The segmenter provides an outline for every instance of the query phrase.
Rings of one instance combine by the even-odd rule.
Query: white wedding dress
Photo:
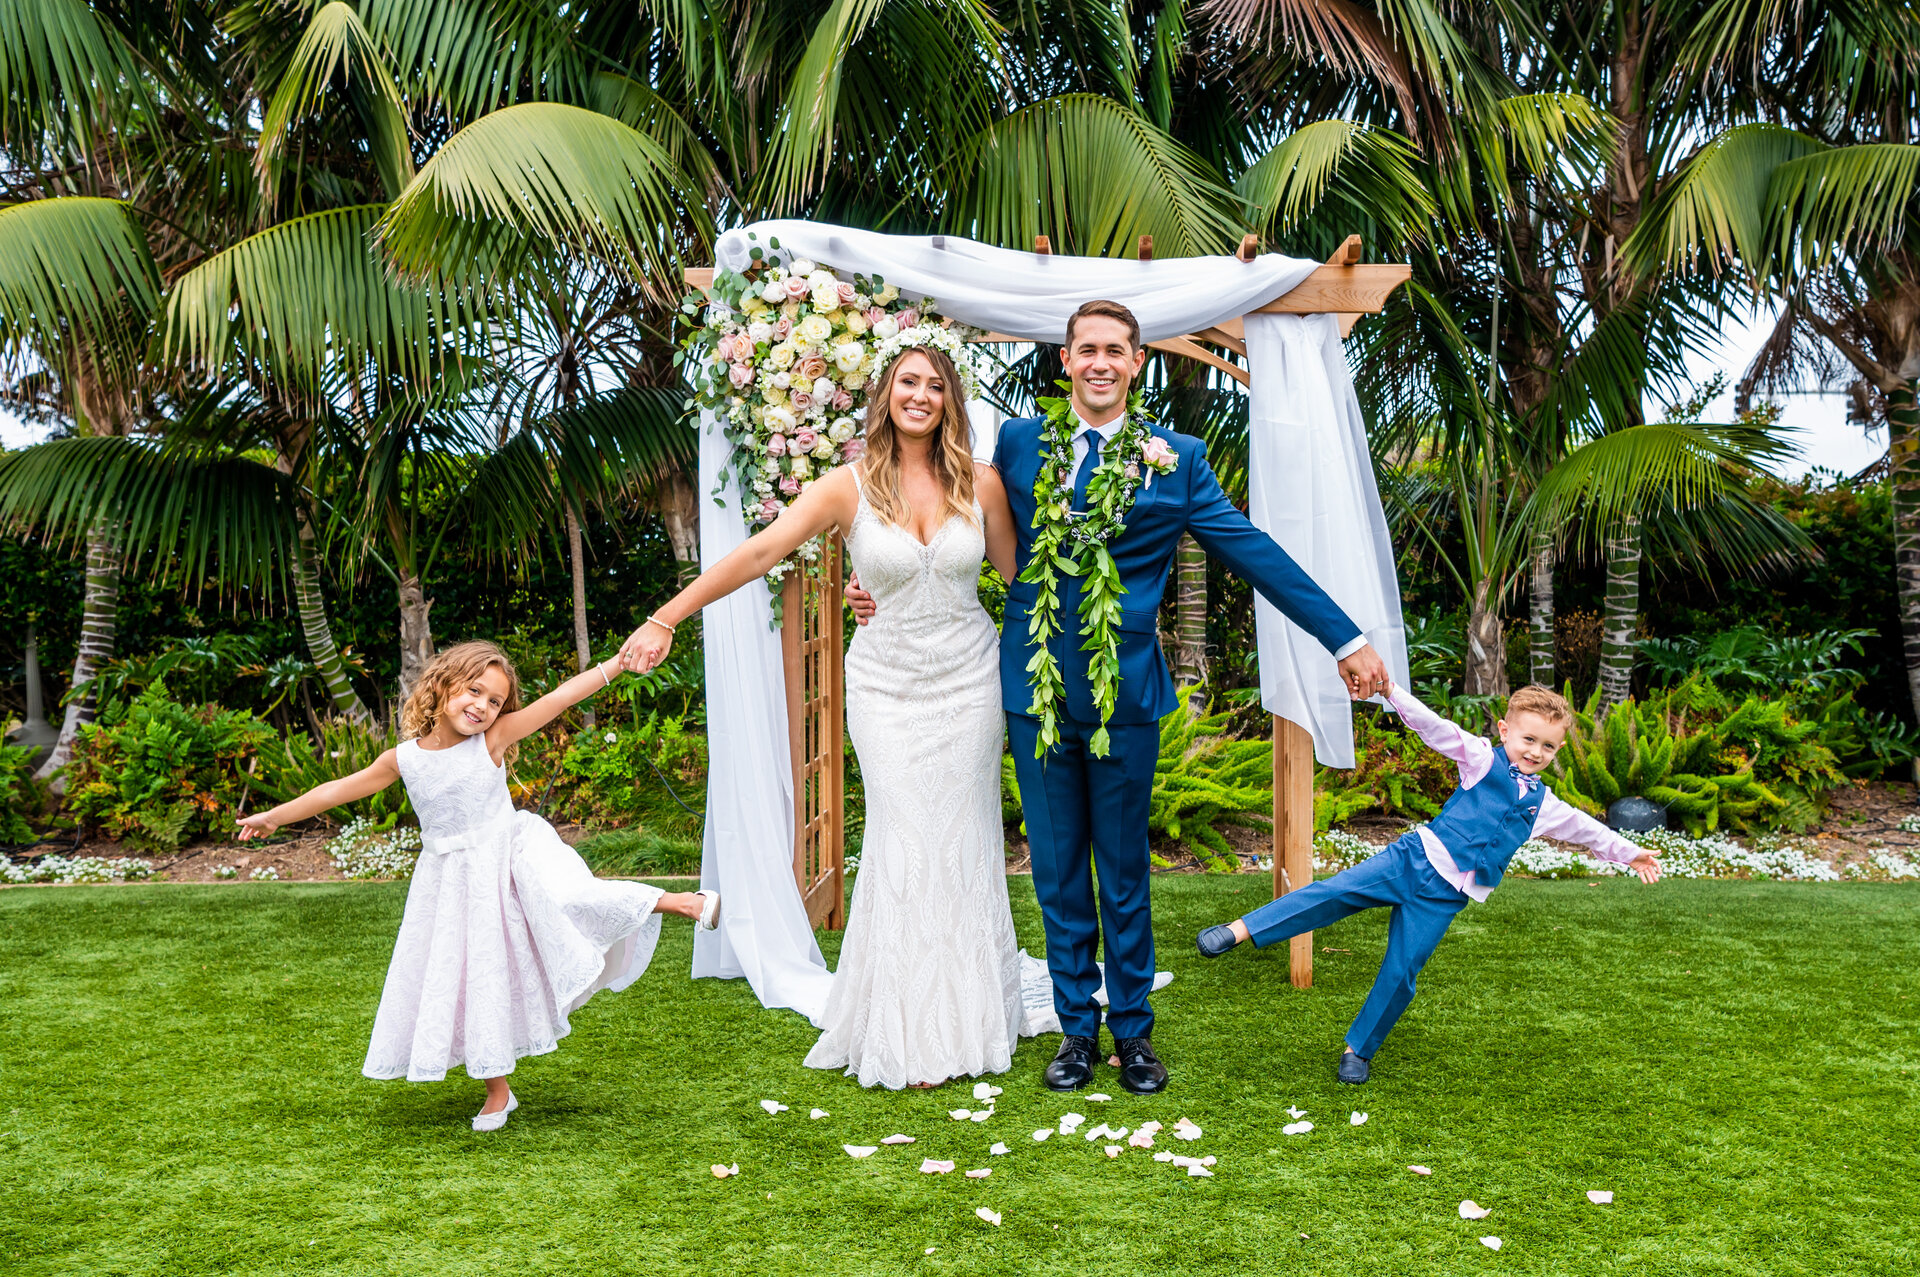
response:
[[[821,1022],[824,1031],[804,1061],[809,1067],[843,1069],[865,1086],[899,1087],[972,1074],[1005,1072],[1027,1020],[1022,997],[1022,965],[1008,903],[999,772],[1004,730],[997,665],[998,635],[976,594],[985,541],[978,519],[950,518],[924,546],[909,531],[879,519],[862,494],[848,542],[854,568],[878,609],[871,623],[858,629],[845,656],[847,724],[866,788],[866,827],[840,960]]]
[[[459,1064],[474,1078],[511,1074],[519,1057],[549,1053],[570,1030],[568,1015],[600,989],[623,990],[645,971],[660,935],[661,916],[653,911],[662,890],[644,884],[596,879],[580,856],[537,814],[513,809],[504,767],[494,764],[481,734],[442,750],[424,750],[412,739],[397,746],[397,763],[421,826],[423,848],[413,875],[363,1070],[367,1077],[431,1082]]]

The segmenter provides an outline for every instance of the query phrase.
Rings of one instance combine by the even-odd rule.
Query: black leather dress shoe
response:
[[[1197,937],[1197,945],[1201,954],[1210,958],[1221,956],[1233,949],[1239,942],[1230,925],[1215,925],[1202,930]]]
[[[1085,1036],[1068,1035],[1063,1038],[1055,1057],[1046,1068],[1043,1077],[1044,1083],[1051,1091],[1076,1091],[1092,1082],[1094,1060],[1097,1049],[1097,1039]]]
[[[1342,1083],[1355,1084],[1365,1083],[1370,1077],[1370,1062],[1360,1057],[1349,1048],[1344,1053],[1339,1062],[1337,1073],[1337,1080]]]
[[[1156,1094],[1166,1089],[1168,1072],[1155,1053],[1147,1037],[1116,1039],[1115,1045],[1121,1076],[1121,1086],[1133,1094]]]

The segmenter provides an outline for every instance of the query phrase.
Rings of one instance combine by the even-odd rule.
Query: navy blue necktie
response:
[[[1085,433],[1087,448],[1086,454],[1077,472],[1074,487],[1072,508],[1076,511],[1086,510],[1087,494],[1091,478],[1100,461],[1102,438],[1096,430],[1088,429]]]

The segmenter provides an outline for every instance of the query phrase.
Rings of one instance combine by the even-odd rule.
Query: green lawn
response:
[[[514,1081],[524,1106],[501,1134],[470,1133],[479,1083],[373,1083],[358,1072],[405,886],[293,885],[16,889],[0,892],[0,1272],[29,1274],[854,1273],[1900,1273],[1920,1270],[1919,889],[1897,886],[1512,881],[1458,921],[1366,1088],[1338,1088],[1331,1064],[1384,943],[1383,918],[1359,918],[1321,934],[1316,988],[1289,988],[1284,949],[1204,963],[1191,948],[1193,931],[1258,901],[1262,878],[1165,877],[1155,881],[1162,964],[1178,977],[1156,1000],[1173,1089],[1149,1101],[1127,1097],[1105,1071],[1106,1105],[1047,1093],[1037,1082],[1051,1042],[1023,1046],[990,1123],[953,1123],[944,1110],[974,1105],[966,1086],[896,1096],[799,1066],[813,1034],[796,1015],[760,1010],[743,982],[688,981],[689,928],[676,919],[643,981],[584,1008],[558,1054],[524,1062]],[[1071,1109],[1116,1126],[1191,1116],[1205,1137],[1159,1147],[1219,1157],[1215,1179],[1192,1178],[1135,1150],[1112,1162],[1082,1139],[1030,1139]],[[926,1155],[994,1169],[987,1181],[917,1173]],[[1025,879],[1014,882],[1022,940],[1039,950],[1040,921]],[[920,1140],[855,1162],[840,1149],[898,1131]],[[1306,1109],[1315,1131],[1285,1137],[1288,1104]],[[1494,1208],[1486,1221],[1459,1220],[1461,1198]],[[739,1162],[739,1178],[714,1180],[709,1164]],[[1586,1189],[1615,1190],[1615,1205],[1590,1205]],[[1003,1213],[999,1229],[973,1217],[980,1204]],[[763,1097],[792,1106],[770,1118]]]

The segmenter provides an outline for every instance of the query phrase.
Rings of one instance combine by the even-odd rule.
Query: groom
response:
[[[1090,301],[1069,319],[1062,359],[1071,382],[1070,400],[1050,417],[1009,420],[1002,426],[993,460],[1012,505],[1020,578],[1008,586],[1001,646],[1001,683],[1063,1040],[1043,1079],[1053,1091],[1076,1090],[1091,1083],[1099,1053],[1098,952],[1104,939],[1109,1023],[1124,1089],[1140,1095],[1163,1091],[1168,1073],[1150,1044],[1154,1017],[1148,999],[1156,965],[1150,913],[1148,822],[1160,720],[1179,703],[1158,639],[1158,609],[1181,534],[1190,532],[1209,555],[1232,570],[1332,652],[1355,699],[1386,689],[1386,668],[1357,626],[1284,551],[1228,501],[1195,438],[1128,420],[1128,391],[1146,360],[1136,317],[1118,302]],[[1059,534],[1068,526],[1105,543],[1122,586],[1116,621],[1103,634],[1081,632],[1082,576],[1032,567],[1036,543],[1070,556],[1079,542]],[[1029,637],[1030,620],[1052,594],[1060,629],[1043,645]],[[853,584],[846,593],[862,621],[874,611],[870,597]],[[1057,695],[1052,681],[1037,695],[1033,672],[1038,665],[1057,672]],[[1055,499],[1040,505],[1035,487],[1044,463]],[[1103,684],[1112,702],[1104,724],[1099,699]],[[1100,669],[1107,642],[1118,664]],[[1050,719],[1054,741],[1037,751]]]

